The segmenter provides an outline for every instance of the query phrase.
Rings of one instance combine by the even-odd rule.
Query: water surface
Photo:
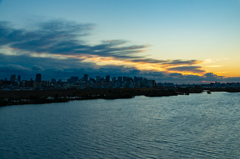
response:
[[[155,97],[151,97],[139,96],[132,99],[102,100],[104,99],[80,101],[73,101],[65,103],[57,103],[33,105],[9,106],[0,108],[0,158],[22,159],[33,158],[39,159],[46,158],[154,158],[238,158],[240,154],[240,93],[212,93],[211,95],[203,93],[201,94],[191,94],[187,96]]]

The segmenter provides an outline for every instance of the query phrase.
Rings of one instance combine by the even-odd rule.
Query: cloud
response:
[[[89,35],[88,31],[94,27],[90,24],[77,24],[72,22],[60,21],[50,21],[48,22],[42,23],[37,26],[38,29],[32,30],[17,29],[11,28],[9,22],[0,22],[0,35],[1,33],[0,41],[0,45],[7,45],[12,49],[25,51],[39,53],[61,54],[64,55],[96,55],[104,57],[130,58],[139,58],[136,54],[141,52],[140,50],[145,48],[150,45],[140,45],[124,46],[127,42],[123,40],[112,40],[104,41],[100,44],[92,46],[87,44],[83,41],[78,39],[84,36]]]
[[[131,60],[134,62],[140,62],[155,63],[170,64],[197,64],[201,61],[193,60],[184,60],[186,61],[182,60],[163,60],[153,59],[147,58],[145,59],[141,59]]]
[[[34,70],[34,68],[40,67],[45,69],[54,68],[62,69],[67,68],[82,68],[93,67],[91,68],[97,67],[94,63],[86,62],[82,62],[78,59],[71,58],[65,59],[57,59],[49,57],[34,57],[26,55],[13,56],[11,55],[1,54],[0,52],[0,64],[5,65],[12,64],[16,64],[24,66],[30,68]]]
[[[40,66],[36,65],[34,65],[33,67],[32,65],[32,70],[39,71],[43,71],[45,69]]]
[[[176,77],[183,76],[181,73],[170,73],[169,76]]]
[[[20,75],[27,76],[31,73],[31,69],[28,68],[20,65],[14,64],[9,64],[7,65],[0,65],[0,76],[2,79],[5,78],[9,77],[14,74],[18,74]]]
[[[206,81],[210,82],[215,81],[224,82],[228,82],[239,81],[240,79],[239,77],[228,78],[211,73],[206,73],[202,76],[198,75],[185,75],[181,73],[171,73],[164,71],[146,71],[140,70],[134,67],[127,67],[123,65],[115,66],[117,65],[108,65],[98,66],[93,63],[80,62],[74,59],[64,59],[60,60],[47,57],[43,58],[39,57],[32,57],[24,55],[19,56],[15,56],[0,54],[0,79],[9,78],[13,74],[21,75],[22,79],[26,79],[35,78],[36,74],[40,72],[42,75],[43,80],[48,80],[52,78],[61,79],[65,80],[70,77],[73,76],[83,77],[84,74],[89,74],[89,76],[94,78],[99,75],[105,77],[103,76],[109,75],[112,77],[125,76],[134,77],[132,76],[143,77],[156,80],[158,82],[170,82],[182,84],[183,83],[202,83],[202,81]],[[27,63],[23,61],[28,61]]]
[[[10,77],[11,74],[21,74],[25,79],[34,78],[36,73],[41,72],[43,79],[59,78],[66,79],[72,76],[82,77],[86,72],[90,77],[111,75],[111,77],[116,76],[140,76],[159,81],[157,82],[200,83],[203,81],[217,81],[236,80],[239,78],[227,78],[216,75],[212,73],[207,73],[199,66],[195,66],[205,61],[193,60],[183,60],[179,59],[173,60],[163,60],[150,58],[143,54],[151,45],[128,45],[128,42],[124,40],[107,40],[103,41],[99,44],[93,45],[88,44],[84,39],[87,36],[91,35],[90,31],[94,28],[94,24],[78,24],[73,22],[54,20],[52,21],[44,22],[37,25],[35,29],[29,30],[12,28],[10,22],[0,22],[0,47],[8,48],[15,54],[0,53],[0,78]],[[203,76],[197,75],[184,75],[185,72],[204,74]],[[119,61],[118,65],[113,63]],[[150,68],[148,70],[144,69],[148,67]],[[101,62],[103,63],[102,65],[98,64]]]
[[[205,71],[206,70],[201,70],[201,67],[199,66],[184,66],[180,67],[175,67],[169,68],[166,70],[171,71],[176,71],[185,72],[200,73],[204,73]]]
[[[208,73],[204,74],[204,77],[209,81],[219,81],[220,79],[220,82],[223,78],[223,76],[219,76],[215,74],[211,73]]]
[[[9,72],[24,71],[29,71],[29,69],[24,67],[20,65],[12,64],[8,64],[10,65],[0,65],[0,71],[3,72]]]
[[[124,40],[107,40],[103,41],[99,44],[94,45],[90,45],[83,40],[85,36],[90,35],[90,31],[94,28],[94,24],[79,24],[72,22],[56,20],[40,23],[35,27],[38,28],[34,30],[16,29],[12,28],[10,22],[0,22],[0,46],[8,46],[12,49],[25,52],[41,54],[45,53],[66,56],[66,55],[83,56],[89,56],[110,57],[126,61],[137,63],[146,63],[161,64],[166,66],[189,65],[197,64],[201,62],[196,60],[160,60],[156,59],[148,58],[143,54],[150,45],[133,45],[127,46],[128,42]]]

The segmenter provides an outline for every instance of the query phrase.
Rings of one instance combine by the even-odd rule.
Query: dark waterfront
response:
[[[127,99],[105,100],[104,99],[92,100],[73,101],[65,103],[58,103],[31,105],[12,106],[0,107],[0,158],[18,158],[22,159],[33,158],[115,158],[238,158],[240,155],[240,93],[213,92],[210,96],[206,92],[201,94],[191,94],[187,96],[154,97],[136,96],[135,98]]]

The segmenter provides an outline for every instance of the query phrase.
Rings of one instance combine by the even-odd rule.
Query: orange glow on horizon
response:
[[[81,63],[82,62],[90,62],[95,63],[95,64],[100,66],[109,65],[122,66],[127,68],[129,67],[133,67],[140,70],[145,71],[154,71],[158,72],[175,73],[180,73],[184,75],[191,75],[204,76],[205,73],[209,72],[213,73],[218,76],[233,77],[240,77],[239,72],[237,68],[234,69],[234,71],[225,71],[223,68],[221,72],[219,69],[221,66],[221,68],[225,65],[220,64],[219,61],[226,61],[229,59],[227,58],[214,60],[210,59],[199,61],[193,61],[195,62],[189,64],[185,63],[175,63],[177,64],[171,63],[171,60],[163,60],[162,64],[160,59],[159,62],[153,63],[145,61],[144,62],[144,58],[138,61],[138,57],[136,61],[131,61],[131,59],[120,58],[112,57],[103,57],[96,55],[83,54],[79,55],[68,55],[58,54],[40,53],[42,54],[36,53],[31,53],[32,58],[33,57],[45,57],[57,59],[79,59]],[[179,71],[167,70],[170,68],[179,67],[183,67],[186,66],[199,66],[199,69],[206,71],[201,73],[189,71]],[[146,50],[145,50],[141,52],[148,51]],[[135,60],[134,57],[133,60]],[[8,48],[11,49],[13,48]],[[157,58],[156,61],[158,60]]]

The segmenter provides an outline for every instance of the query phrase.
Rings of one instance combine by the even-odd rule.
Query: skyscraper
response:
[[[73,76],[70,78],[70,82],[74,82],[73,83],[78,81],[78,77]]]
[[[21,77],[22,76],[18,75],[18,81],[21,81]]]
[[[87,82],[88,82],[88,74],[84,74],[84,81]]]
[[[118,82],[122,82],[122,77],[120,75],[118,78]]]
[[[114,83],[116,81],[116,77],[113,77],[112,80]]]
[[[52,84],[56,84],[56,79],[54,78],[52,78],[51,81]]]
[[[137,82],[138,79],[135,75],[134,78],[134,82]]]
[[[110,75],[107,75],[106,78],[106,82],[110,82]]]
[[[123,79],[123,81],[126,81],[128,78],[128,76],[124,76]]]
[[[41,74],[36,74],[36,82],[41,82]]]
[[[96,82],[99,83],[101,79],[101,77],[100,76],[96,76]]]
[[[16,75],[14,74],[15,75],[11,75],[10,81],[15,81],[16,79]]]

